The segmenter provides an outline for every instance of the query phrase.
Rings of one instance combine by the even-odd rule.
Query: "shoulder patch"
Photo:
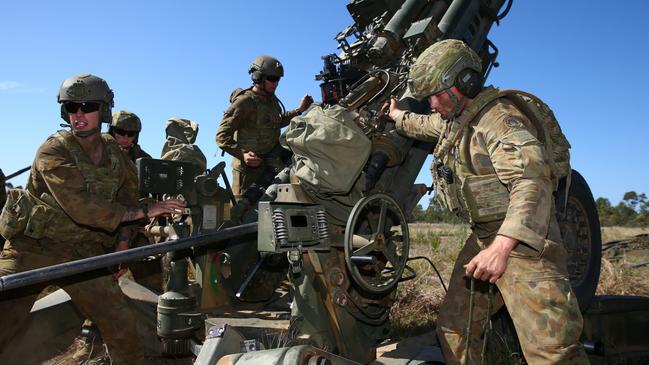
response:
[[[519,146],[524,146],[530,144],[540,144],[537,138],[532,135],[528,130],[524,129],[520,129],[512,132],[502,137],[501,137],[500,141],[505,144]]]
[[[505,119],[505,123],[511,128],[523,128],[523,124],[520,120],[513,116],[507,116]]]

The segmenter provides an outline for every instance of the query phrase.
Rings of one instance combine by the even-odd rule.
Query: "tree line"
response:
[[[601,197],[596,200],[597,208],[601,226],[608,226],[645,227],[649,227],[649,200],[644,193],[639,194],[634,191],[631,191],[624,194],[623,199],[614,207],[608,199]],[[410,217],[411,222],[449,223],[455,224],[463,222],[461,220],[440,205],[435,198],[430,198],[428,207],[425,210],[422,205],[418,204],[413,211]]]

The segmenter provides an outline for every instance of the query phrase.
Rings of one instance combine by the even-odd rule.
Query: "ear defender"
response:
[[[261,83],[263,78],[261,72],[257,70],[251,70],[250,72],[253,83],[257,84]]]
[[[461,71],[456,78],[455,83],[456,88],[464,95],[470,98],[474,98],[479,93],[482,88],[483,84],[483,78],[481,74],[472,69],[467,68]]]

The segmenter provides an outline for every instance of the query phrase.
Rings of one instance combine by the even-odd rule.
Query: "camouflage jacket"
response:
[[[131,163],[112,138],[102,137],[103,155],[99,165],[93,164],[70,133],[66,131],[61,131],[46,140],[36,153],[27,185],[27,189],[34,197],[54,199],[58,209],[62,209],[72,222],[77,225],[79,230],[105,232],[115,234],[123,216],[127,209],[138,207],[137,177]]]
[[[127,150],[122,150],[127,153],[129,159],[133,162],[134,162],[139,158],[149,158],[147,159],[153,158],[149,154],[142,149],[139,144],[135,143]]]
[[[0,209],[2,209],[3,208],[7,198],[6,187],[6,181],[5,176],[1,169],[0,170],[0,184],[2,184],[0,187]]]
[[[461,217],[471,222],[473,229],[481,239],[500,234],[514,238],[541,252],[550,233],[553,239],[558,240],[558,227],[553,215],[553,195],[550,170],[543,147],[536,137],[536,130],[527,117],[508,100],[500,98],[490,103],[482,109],[463,131],[461,138],[441,161],[434,162],[432,167],[439,198],[445,206]],[[400,132],[413,138],[429,141],[438,140],[438,147],[447,137],[454,122],[446,122],[438,114],[420,115],[409,112],[402,112],[395,118]],[[468,215],[467,187],[476,181],[487,181],[505,188],[505,199],[502,207],[486,198],[486,211],[496,212],[502,208],[502,218],[477,222]],[[451,179],[445,179],[438,173],[440,166],[448,166],[452,172]],[[483,196],[494,196],[498,186]],[[481,200],[480,195],[473,200]]]
[[[241,167],[241,161],[243,153],[251,151],[263,158],[277,143],[280,135],[280,129],[288,125],[291,119],[299,114],[297,110],[282,112],[283,108],[279,100],[275,95],[267,96],[262,96],[249,89],[244,90],[238,89],[232,93],[230,100],[232,104],[225,112],[216,136],[217,143],[220,148],[234,157],[233,164],[235,168]]]

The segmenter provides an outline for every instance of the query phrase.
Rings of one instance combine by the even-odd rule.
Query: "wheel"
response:
[[[409,241],[407,220],[403,211],[396,201],[388,195],[381,193],[365,197],[358,201],[352,210],[347,222],[344,239],[345,260],[347,268],[353,281],[363,290],[371,294],[384,294],[390,291],[399,281],[406,266],[409,248]]]
[[[557,216],[563,241],[568,253],[567,265],[571,285],[579,303],[582,313],[588,309],[595,293],[599,279],[601,264],[601,237],[600,224],[596,205],[588,185],[584,178],[577,171],[573,169],[565,211],[565,214]]]

